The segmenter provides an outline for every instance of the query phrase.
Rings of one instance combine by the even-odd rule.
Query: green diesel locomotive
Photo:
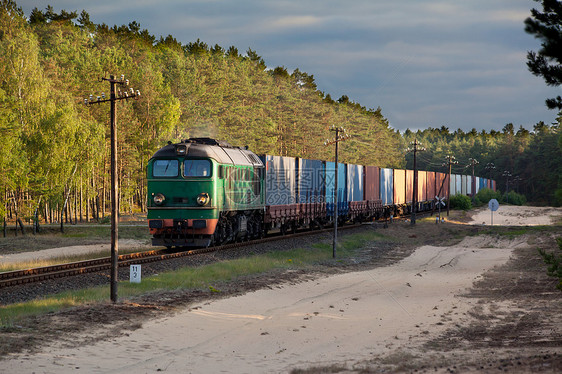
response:
[[[148,222],[153,245],[171,247],[204,247],[241,239],[251,239],[263,235],[264,195],[264,166],[259,157],[247,149],[232,146],[227,143],[208,138],[192,138],[176,144],[169,143],[154,154],[147,165],[148,193]]]

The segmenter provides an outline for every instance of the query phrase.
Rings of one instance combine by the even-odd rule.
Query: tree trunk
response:
[[[82,175],[80,178],[80,197],[79,201],[80,219],[81,224],[83,221],[83,190]]]

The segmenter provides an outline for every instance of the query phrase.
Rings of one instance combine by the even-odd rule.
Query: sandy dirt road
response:
[[[281,373],[316,367],[345,369],[350,371],[373,367],[393,371],[427,370],[432,372],[471,371],[479,365],[462,368],[459,362],[467,362],[473,354],[469,345],[464,350],[458,342],[447,348],[447,333],[452,329],[458,331],[473,325],[480,311],[482,316],[493,314],[498,321],[512,312],[513,304],[500,300],[496,303],[483,302],[479,297],[465,297],[475,282],[481,281],[488,273],[509,262],[516,253],[524,253],[530,247],[525,236],[507,237],[476,236],[466,238],[456,245],[447,247],[421,246],[410,256],[390,266],[343,274],[251,292],[240,296],[196,304],[173,315],[147,321],[140,328],[109,340],[67,348],[62,344],[52,344],[38,353],[18,355],[0,362],[0,373],[150,373],[157,372],[180,373]],[[499,347],[497,352],[513,349],[514,354],[508,354],[512,363],[518,357],[555,356],[546,366],[535,366],[531,363],[521,368],[522,372],[538,367],[538,371],[557,372],[556,357],[562,359],[562,347],[555,342],[553,346],[530,347],[522,354],[519,347]],[[505,217],[515,224],[532,224],[531,219],[543,218],[538,209],[531,215],[518,215],[515,210],[505,209]],[[542,336],[545,340],[562,333],[559,319],[552,322]],[[439,350],[429,349],[430,342],[439,342]],[[549,217],[561,214],[559,210],[547,212]],[[493,325],[499,322],[489,318],[484,325]],[[518,312],[525,316],[526,311],[519,306]],[[465,336],[456,336],[460,341],[470,339]],[[481,218],[475,215],[474,223],[479,224]],[[555,296],[550,303],[562,300]],[[488,349],[483,356],[492,354]],[[490,371],[499,369],[496,364]]]

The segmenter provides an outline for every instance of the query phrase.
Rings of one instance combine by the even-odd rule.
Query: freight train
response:
[[[209,138],[191,138],[175,144],[169,143],[154,154],[147,164],[148,196],[148,223],[153,245],[171,247],[203,247],[262,237],[272,230],[277,229],[284,233],[302,228],[317,228],[332,224],[336,218],[341,223],[349,221],[362,222],[406,214],[412,211],[414,171],[338,163],[338,190],[335,198],[335,162],[269,155],[257,155],[246,148],[234,147],[227,143]],[[450,193],[472,194],[485,187],[495,189],[495,181],[483,178],[461,175],[427,171],[418,171],[417,211],[425,211],[434,208],[435,197],[447,199]],[[339,217],[334,217],[336,203]]]

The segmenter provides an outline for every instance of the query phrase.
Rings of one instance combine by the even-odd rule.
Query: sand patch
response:
[[[562,217],[562,208],[544,207],[520,206],[500,205],[498,210],[492,213],[487,206],[479,209],[473,214],[472,221],[468,224],[481,225],[490,225],[493,218],[493,224],[503,226],[525,226],[550,225],[554,223]]]
[[[50,347],[40,354],[2,362],[6,372],[27,371],[38,368],[45,372],[70,373],[79,368],[90,373],[126,373],[163,371],[175,373],[216,373],[220,372],[241,373],[288,372],[291,368],[356,362],[417,344],[441,333],[451,324],[463,323],[466,313],[477,300],[458,297],[487,270],[508,260],[514,247],[525,245],[524,239],[498,241],[489,237],[466,238],[458,245],[450,247],[423,246],[415,251],[411,256],[392,266],[365,271],[343,274],[274,289],[261,290],[236,297],[194,306],[171,317],[149,321],[142,328],[111,341],[78,348]]]

